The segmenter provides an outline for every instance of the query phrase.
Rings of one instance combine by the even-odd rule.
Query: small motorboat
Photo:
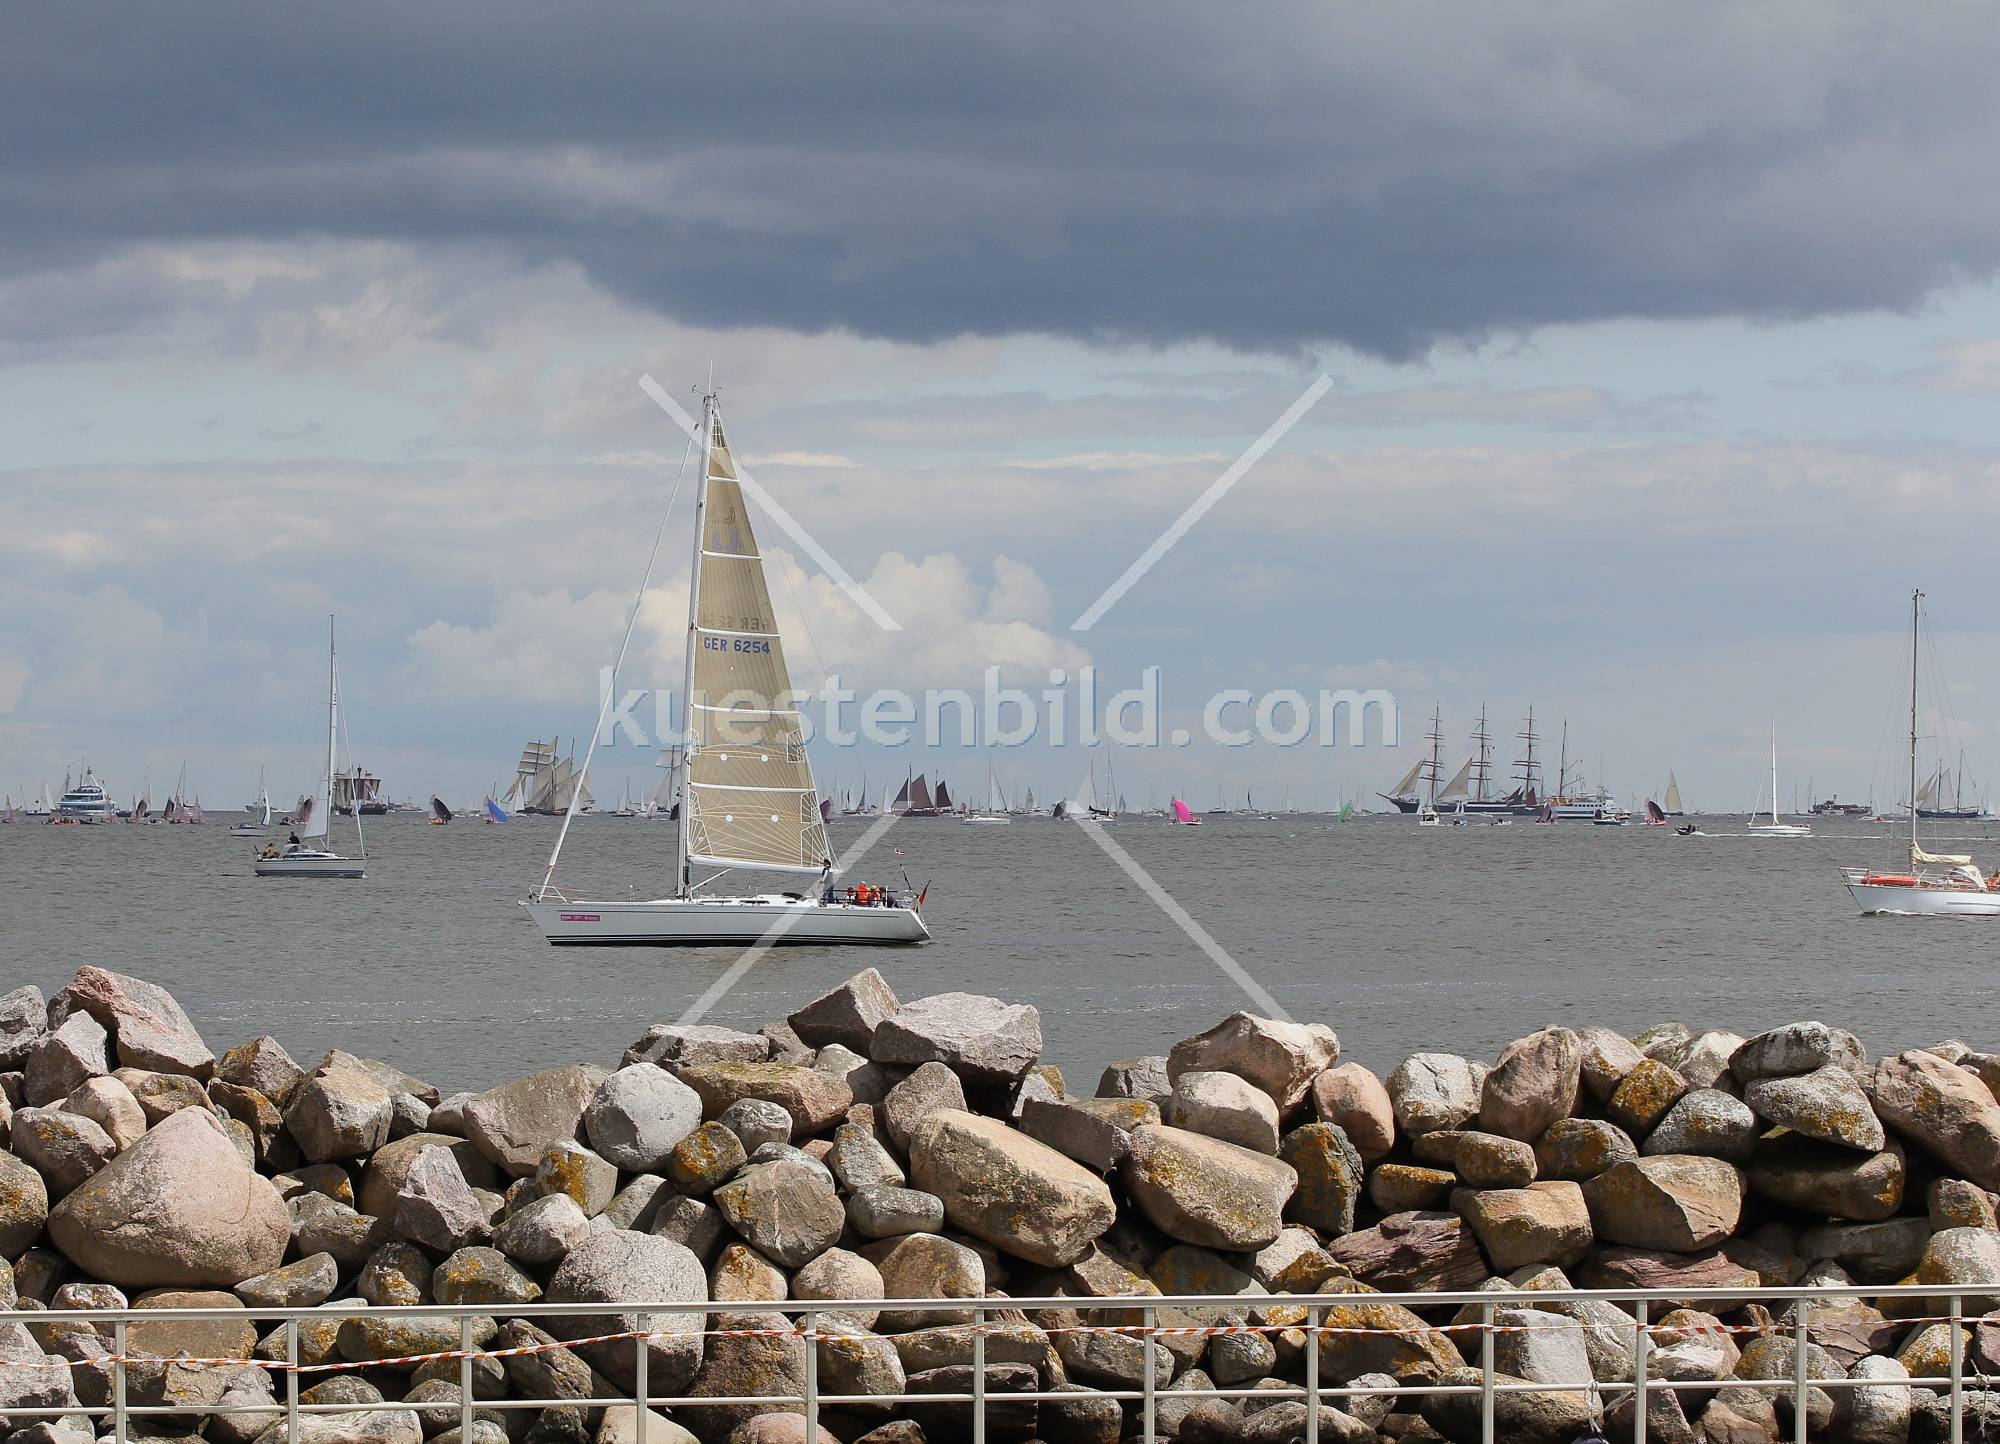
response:
[[[1674,828],[1675,835],[1682,836],[1692,836],[1703,835],[1696,824],[1689,823]]]

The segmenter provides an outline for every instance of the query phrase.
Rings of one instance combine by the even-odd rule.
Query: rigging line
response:
[[[657,560],[662,542],[694,447],[695,436],[691,433],[651,547],[642,581],[634,600],[612,670],[614,680],[622,667]],[[578,810],[590,763],[616,691],[615,680],[603,699],[585,751],[583,762],[575,777],[571,796],[541,885],[536,894],[538,901],[548,890],[570,827]],[[686,723],[684,701],[683,731]]]

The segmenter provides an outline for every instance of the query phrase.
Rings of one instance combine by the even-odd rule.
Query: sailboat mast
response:
[[[329,622],[328,746],[325,773],[325,804],[330,812],[332,808],[336,758],[337,716],[337,654],[335,640],[335,618],[330,614]],[[330,832],[330,816],[326,822]]]
[[[1775,741],[1775,719],[1772,725],[1770,737],[1770,748],[1772,795],[1772,819],[1774,824],[1779,821],[1778,804],[1779,779]]]
[[[1910,842],[1913,868],[1919,847],[1917,826],[1918,820],[1917,783],[1919,620],[1922,593],[1920,589],[1913,591],[1912,606],[1912,651],[1911,676],[1909,773],[1910,785]]]
[[[714,395],[711,390],[703,395],[701,473],[695,500],[684,676],[682,742],[677,840],[676,892],[682,899],[691,895],[691,870],[689,862],[690,827],[692,815],[692,745],[695,723],[694,675],[695,650],[701,640],[698,633],[699,602],[705,527],[705,514],[714,435]]]

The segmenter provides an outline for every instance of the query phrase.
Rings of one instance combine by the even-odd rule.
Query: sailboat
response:
[[[435,794],[430,799],[430,825],[446,825],[452,820],[454,815],[449,807]]]
[[[328,738],[324,772],[316,782],[315,791],[303,798],[293,827],[300,841],[280,849],[273,843],[254,858],[253,871],[258,877],[314,878],[362,878],[365,866],[365,845],[358,811],[354,817],[359,859],[351,859],[313,843],[328,840],[336,778],[339,698],[334,623],[329,617]]]
[[[1748,826],[1748,835],[1755,837],[1776,838],[1802,838],[1812,836],[1810,825],[1784,822],[1778,812],[1779,789],[1775,727],[1773,723],[1770,735],[1771,812],[1769,822],[1759,822],[1754,811]]]
[[[824,821],[756,540],[713,392],[703,395],[700,485],[696,491],[684,688],[686,704],[673,894],[652,899],[572,900],[553,882],[563,840],[558,839],[541,884],[523,905],[551,944],[872,944],[924,942],[930,935],[920,913],[923,895],[866,886],[838,891],[833,881],[838,868]],[[730,896],[705,892],[723,873],[738,868],[789,873],[816,880],[809,890]],[[697,867],[720,870],[697,881]]]
[[[988,768],[989,780],[989,796],[985,810],[965,813],[960,820],[968,824],[1003,825],[1011,823],[1007,802],[995,769],[989,756]]]
[[[1684,805],[1675,774],[1670,770],[1668,781],[1660,806],[1662,813],[1668,817],[1680,817],[1685,815]]]
[[[620,806],[612,810],[610,815],[622,818],[638,818],[641,814],[639,807],[633,802],[630,792],[629,778],[625,783],[621,796]]]
[[[509,821],[510,816],[489,792],[482,803],[482,818],[486,824],[503,824]]]
[[[853,799],[850,805],[844,805],[841,810],[842,816],[863,815],[868,813],[867,794],[867,779],[864,767],[858,796]]]
[[[573,799],[579,801],[582,810],[589,810],[594,800],[576,768],[573,753],[567,757],[559,755],[559,740],[553,738],[546,742],[532,740],[525,745],[517,765],[516,780],[500,801],[514,804],[515,812],[561,816],[569,813]]]
[[[1170,820],[1172,825],[1185,826],[1201,826],[1201,821],[1193,813],[1186,802],[1177,796],[1171,799],[1172,816]]]
[[[1985,877],[1967,855],[1929,853],[1921,845],[1917,831],[1921,811],[1915,804],[1920,796],[1917,776],[1919,627],[1923,594],[1919,589],[1912,594],[1911,690],[1909,744],[1910,819],[1909,873],[1890,874],[1863,868],[1842,868],[1843,882],[1865,916],[1877,914],[2000,916],[2000,879]]]
[[[261,804],[261,820],[240,822],[230,829],[231,836],[260,836],[272,823],[272,814],[268,794],[264,791],[260,772],[260,804],[254,804],[246,810],[258,814]],[[143,800],[134,806],[132,821],[141,821],[150,802]]]

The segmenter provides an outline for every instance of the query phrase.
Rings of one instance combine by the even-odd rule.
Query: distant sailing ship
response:
[[[512,805],[516,813],[562,816],[569,812],[573,800],[577,801],[579,811],[589,810],[595,802],[576,767],[573,754],[560,756],[557,738],[546,742],[532,741],[523,748],[514,783],[499,801]]]
[[[908,778],[888,808],[889,813],[907,818],[944,816],[952,810],[948,792],[941,779],[937,797],[933,799],[924,774],[916,774]]]
[[[1770,732],[1770,785],[1771,807],[1769,822],[1761,822],[1757,820],[1761,812],[1761,795],[1758,809],[1754,810],[1747,829],[1750,836],[1768,838],[1806,838],[1812,835],[1810,825],[1784,822],[1778,811],[1779,788],[1778,761],[1775,727],[1774,722]]]
[[[1963,763],[1961,758],[1960,768],[1954,771],[1941,762],[1916,793],[1917,816],[1926,820],[1945,820],[1968,821],[1978,820],[1985,816],[1985,809],[1979,805],[1966,802],[1962,787]]]
[[[1519,784],[1504,795],[1493,796],[1491,739],[1484,704],[1471,737],[1473,752],[1451,778],[1442,781],[1442,716],[1435,708],[1431,728],[1424,738],[1432,744],[1430,755],[1415,762],[1391,791],[1376,793],[1404,815],[1436,810],[1441,802],[1453,811],[1461,801],[1465,814],[1534,816],[1541,810],[1539,766],[1533,749],[1540,735],[1535,732],[1532,706],[1520,737],[1525,743],[1524,756],[1515,763],[1521,769],[1513,779]]]

